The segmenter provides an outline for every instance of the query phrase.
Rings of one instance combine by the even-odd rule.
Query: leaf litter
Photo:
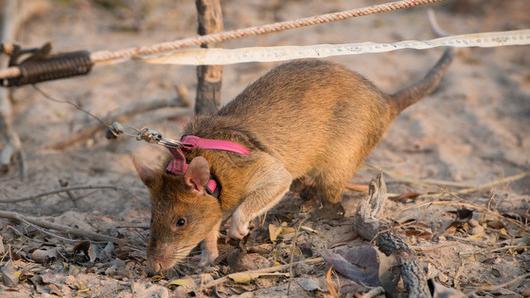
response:
[[[0,219],[0,274],[2,279],[0,295],[24,297],[40,295],[95,297],[173,297],[177,295],[263,297],[285,296],[289,279],[293,277],[291,295],[297,297],[350,297],[363,295],[382,283],[393,281],[392,261],[383,261],[371,243],[358,239],[352,228],[352,218],[332,219],[310,218],[296,236],[295,229],[311,210],[299,208],[306,203],[293,191],[275,208],[270,211],[263,222],[256,221],[250,234],[243,244],[219,241],[221,255],[215,264],[207,268],[197,268],[197,251],[183,264],[157,277],[148,276],[145,270],[145,250],[148,237],[149,203],[144,193],[137,194],[96,192],[89,197],[77,196],[75,204],[66,196],[56,196],[7,208],[65,225],[129,240],[128,245],[84,239],[56,231],[44,230],[75,241],[66,241],[21,222]],[[427,270],[435,296],[458,297],[447,293],[456,290],[469,295],[483,296],[523,294],[530,291],[525,279],[521,280],[530,269],[528,211],[529,202],[528,191],[490,190],[437,200],[421,199],[422,195],[447,190],[398,182],[397,178],[391,186],[398,202],[390,202],[384,214],[394,222],[393,231],[402,236],[417,253],[420,260]],[[79,149],[58,154],[37,155],[38,161],[32,157],[30,165],[33,180],[28,188],[14,180],[1,180],[2,186],[11,193],[30,195],[37,189],[54,189],[59,178],[77,184],[105,182],[138,187],[138,179],[130,173],[130,166],[126,161],[131,148],[104,144],[96,138]],[[423,139],[411,145],[419,150],[405,155],[393,149],[408,148],[410,144],[402,144],[410,121],[422,122],[420,115],[401,119],[396,135],[391,133],[371,159],[389,166],[404,166],[401,170],[418,177],[439,176],[458,177],[458,165],[444,163],[450,154],[430,145],[440,140]],[[36,26],[58,30],[53,36],[67,36],[66,45],[75,48],[79,39],[71,36],[81,32],[89,38],[86,28],[87,13],[96,15],[100,21],[97,40],[121,41],[123,32],[116,32],[105,12],[82,1],[78,3],[59,5],[41,18],[29,22],[25,43],[31,45],[52,33],[30,29]],[[172,18],[162,25],[172,27],[165,31],[157,25],[157,19],[134,4],[129,7],[118,8],[117,15],[132,16],[147,27],[137,35],[139,44],[163,39],[185,23],[190,35],[195,33],[195,19]],[[49,87],[55,91],[72,90],[84,104],[109,94],[121,94],[128,102],[133,95],[126,92],[143,92],[128,84],[114,83],[118,80],[112,72],[109,77],[87,77],[88,83],[92,80],[109,80],[111,87],[88,85],[91,91],[86,95],[74,92],[80,87],[76,80]],[[54,121],[49,129],[41,123],[20,130],[31,148],[37,148],[49,140],[62,138]],[[57,123],[66,123],[69,129],[77,129],[82,121],[69,119],[72,113],[57,106],[49,107],[34,101],[27,104],[36,106],[27,111],[28,115],[36,115],[35,109],[45,117],[53,114]],[[498,176],[513,163],[525,166],[525,161],[511,151],[506,153],[506,164],[484,173],[484,177]],[[246,84],[262,70],[261,66],[236,66],[240,86]],[[505,81],[508,98],[515,100],[526,95],[514,85],[508,85],[510,80],[526,83],[513,72]],[[171,85],[176,78],[168,78],[167,71],[145,70],[163,85]],[[70,12],[78,12],[83,16],[69,21],[68,27],[84,29],[72,30],[49,25],[64,22],[61,17]],[[442,90],[443,96],[459,99],[458,104],[477,101],[478,93],[470,100],[462,100],[455,91]],[[274,266],[287,266],[277,272],[259,274],[245,272]],[[277,17],[282,18],[300,7],[290,4],[279,8]],[[356,181],[368,181],[375,173],[361,169]],[[174,13],[185,11],[187,15],[194,16],[195,6],[175,7]],[[231,14],[235,25],[244,23],[252,16]],[[115,69],[119,74],[136,79],[138,72],[125,69]],[[354,207],[361,195],[347,192],[345,197]],[[381,23],[382,33],[389,37],[398,32]],[[200,287],[225,277],[223,282],[204,290]],[[147,123],[156,117],[138,115],[139,123]],[[323,256],[325,261],[307,264],[302,261]],[[425,15],[411,11],[410,17],[422,21]],[[264,7],[256,19],[267,18],[268,7]],[[457,213],[462,209],[472,210],[471,218]],[[336,10],[335,4],[318,3],[330,11]],[[156,93],[161,87],[155,84],[144,88]],[[494,193],[499,193],[498,204],[489,204]],[[21,97],[33,98],[26,90],[17,90]],[[451,15],[459,25],[467,17]],[[292,266],[293,276],[287,276],[291,259],[297,264]],[[253,3],[245,11],[250,14],[256,11]],[[164,34],[159,35],[150,29],[153,25]],[[346,214],[351,215],[356,208],[347,207]],[[499,111],[489,110],[482,114],[494,115]],[[100,114],[109,111],[96,109],[97,103],[92,108]],[[151,8],[159,14],[165,7]],[[495,24],[503,26],[498,19],[495,9]],[[227,2],[227,13],[235,8]],[[167,125],[173,133],[175,121]],[[488,17],[486,5],[481,16]],[[409,163],[403,161],[403,155],[411,159]],[[242,247],[248,251],[232,253]],[[228,91],[234,95],[239,86]],[[508,136],[518,140],[525,136]],[[186,83],[193,87],[194,79]],[[483,158],[489,151],[478,154]],[[519,184],[528,184],[528,178]],[[289,37],[298,38],[297,32]]]

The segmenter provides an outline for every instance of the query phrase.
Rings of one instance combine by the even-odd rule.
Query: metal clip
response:
[[[143,128],[139,133],[136,138],[138,141],[143,140],[149,143],[159,143],[162,139],[163,138],[161,133],[154,129],[148,128]]]

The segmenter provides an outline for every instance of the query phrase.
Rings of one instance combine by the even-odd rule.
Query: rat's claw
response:
[[[203,250],[201,254],[201,261],[200,259],[199,266],[201,267],[205,267],[208,265],[213,264],[215,260],[219,255],[218,251],[211,251]]]
[[[249,232],[249,222],[248,217],[244,216],[244,212],[239,208],[232,214],[231,225],[228,235],[233,239],[243,239]]]
[[[248,222],[242,223],[238,223],[234,222],[231,227],[229,231],[229,236],[234,239],[243,239],[249,232],[249,224]]]

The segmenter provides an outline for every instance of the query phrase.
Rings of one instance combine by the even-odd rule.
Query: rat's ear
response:
[[[187,170],[184,176],[184,179],[187,185],[191,187],[194,192],[200,192],[198,193],[204,192],[205,187],[210,179],[210,174],[209,165],[206,159],[202,156],[198,156],[193,159],[189,165]]]
[[[160,173],[156,170],[148,166],[141,162],[135,157],[134,156],[132,157],[133,163],[139,176],[143,182],[147,187],[152,187],[154,182],[160,177]]]

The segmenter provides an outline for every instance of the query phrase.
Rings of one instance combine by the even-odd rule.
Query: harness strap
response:
[[[226,151],[235,153],[246,156],[250,155],[250,150],[246,147],[240,144],[231,141],[214,139],[210,139],[202,138],[192,135],[186,135],[181,138],[181,142],[184,150],[191,150],[195,148],[203,149],[218,150]]]
[[[218,150],[236,153],[247,157],[250,153],[250,150],[246,147],[240,144],[231,141],[223,140],[201,138],[193,135],[186,135],[181,138],[181,146],[177,148],[168,148],[174,159],[170,161],[166,168],[166,172],[173,174],[184,174],[188,167],[184,151],[189,151],[196,149]],[[218,198],[221,187],[214,177],[212,175],[206,186],[206,190],[209,194]]]

